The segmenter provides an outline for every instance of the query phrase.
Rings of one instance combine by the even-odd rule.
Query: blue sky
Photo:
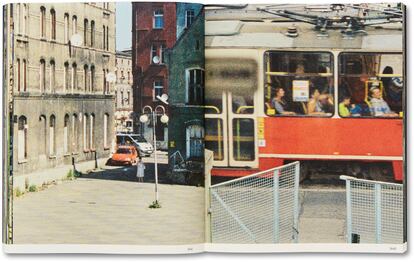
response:
[[[131,2],[117,2],[116,5],[116,50],[123,50],[131,48],[131,43],[132,35],[131,37],[132,23],[132,7]]]

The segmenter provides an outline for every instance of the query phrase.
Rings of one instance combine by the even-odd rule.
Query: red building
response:
[[[156,99],[157,95],[168,94],[168,71],[164,61],[164,51],[168,48],[172,48],[176,40],[176,3],[148,2],[132,2],[132,56],[133,76],[134,112],[139,116],[144,106],[149,105],[154,108],[157,104],[163,104]],[[159,121],[156,127],[157,140],[161,148],[167,148],[167,128]],[[144,125],[135,120],[135,131],[143,134],[148,140],[152,140],[152,126],[147,124]]]

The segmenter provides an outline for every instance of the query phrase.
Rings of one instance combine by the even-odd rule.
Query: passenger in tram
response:
[[[286,115],[294,115],[297,113],[290,111],[288,111],[286,110],[287,104],[284,100],[283,98],[285,94],[285,92],[283,88],[279,87],[274,91],[276,91],[275,96],[272,100],[272,105],[274,109],[275,109],[277,114]]]
[[[402,78],[393,76],[394,72],[393,68],[390,66],[386,66],[381,74],[386,75],[392,75],[390,76],[385,76],[381,77],[381,81],[383,82],[385,98],[391,108],[395,110],[400,111],[402,110],[402,103],[403,82]]]
[[[371,115],[375,117],[399,117],[397,116],[399,115],[392,111],[391,110],[386,101],[382,98],[382,94],[380,89],[377,85],[373,85],[370,90],[371,97],[370,102],[370,107]]]
[[[308,115],[325,115],[330,114],[332,113],[333,105],[333,100],[331,95],[325,93],[323,94],[320,93],[319,89],[315,88],[312,92],[311,94],[311,98],[308,103],[307,106],[307,111]]]

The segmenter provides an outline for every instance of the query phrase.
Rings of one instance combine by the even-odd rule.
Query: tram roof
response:
[[[226,48],[232,47],[237,48],[299,48],[332,49],[351,49],[369,51],[367,50],[384,51],[402,51],[403,47],[403,33],[401,24],[387,24],[386,26],[366,27],[366,34],[357,33],[352,39],[346,39],[340,30],[327,30],[328,36],[324,37],[317,36],[320,32],[315,30],[313,25],[300,22],[273,22],[269,19],[262,22],[253,21],[225,20],[219,21],[215,21],[206,21],[205,42],[207,48],[217,48],[221,47]],[[288,28],[294,25],[297,27],[298,37],[290,37],[286,35]]]
[[[214,8],[206,9],[205,43],[207,48],[275,48],[288,49],[292,48],[331,49],[352,49],[356,51],[402,51],[403,47],[403,26],[400,22],[392,23],[380,24],[376,26],[365,26],[366,34],[361,33],[357,33],[351,38],[344,38],[343,33],[338,29],[327,29],[328,36],[323,37],[317,36],[321,33],[316,30],[314,25],[277,16],[264,12],[258,11],[256,5],[247,5],[242,8],[229,9],[223,8]],[[266,7],[281,9],[287,8],[294,11],[299,10],[307,10],[312,9],[311,13],[327,16],[329,12],[323,11],[323,6],[292,5],[276,5]],[[294,25],[296,26],[298,35],[297,37],[291,37],[286,35],[288,28]],[[347,8],[345,14],[354,16],[357,9]],[[370,14],[376,15],[375,11]]]

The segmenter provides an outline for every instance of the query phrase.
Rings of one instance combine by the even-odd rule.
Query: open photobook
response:
[[[11,253],[191,253],[207,251],[226,252],[405,252],[407,247],[405,140],[406,93],[405,68],[405,6],[399,3],[341,4],[204,4],[177,2],[116,2],[34,3],[19,2],[3,5],[3,249]]]

